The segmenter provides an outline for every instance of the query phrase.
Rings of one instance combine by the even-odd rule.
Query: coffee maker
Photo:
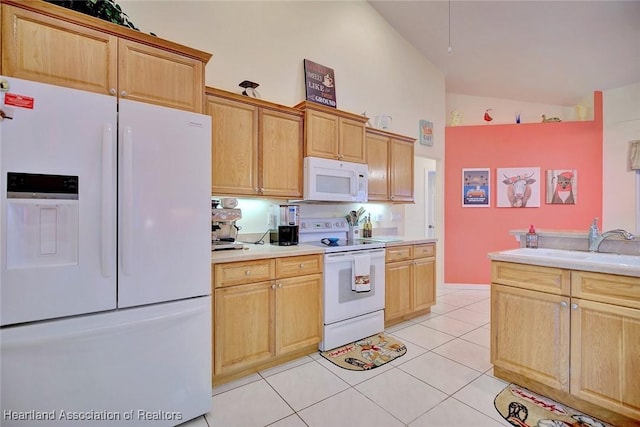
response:
[[[299,205],[279,205],[277,224],[277,228],[270,230],[270,243],[285,246],[297,245],[299,241]]]
[[[237,242],[237,234],[241,227],[237,226],[236,222],[242,218],[242,214],[241,209],[235,208],[218,208],[216,201],[212,201],[212,224],[211,229],[212,251],[227,249],[244,249],[244,244]]]

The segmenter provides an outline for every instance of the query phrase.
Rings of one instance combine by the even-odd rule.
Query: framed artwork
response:
[[[546,170],[546,204],[576,204],[578,192],[577,181],[577,170],[569,169],[558,169],[554,170]]]
[[[497,188],[496,193],[497,199],[496,206],[500,207],[517,208],[540,207],[540,167],[520,167],[518,168],[496,168],[496,176]]]
[[[321,104],[330,107],[337,108],[336,98],[334,70],[304,58],[304,69],[305,78],[306,100]]]
[[[490,207],[490,168],[464,168],[462,171],[462,203],[463,207]]]
[[[432,146],[433,144],[433,123],[429,121],[425,120],[419,120],[419,142],[421,145]]]

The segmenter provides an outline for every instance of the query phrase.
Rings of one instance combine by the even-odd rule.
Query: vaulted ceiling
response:
[[[385,1],[369,0],[370,4],[406,39],[445,75],[447,92],[568,106],[575,105],[592,96],[593,91],[612,89],[640,82],[640,1],[601,0],[597,1],[479,1]]]

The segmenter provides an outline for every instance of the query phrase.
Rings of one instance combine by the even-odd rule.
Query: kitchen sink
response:
[[[582,251],[545,248],[540,248],[536,249],[530,248],[519,248],[517,249],[502,251],[503,254],[512,256],[561,261],[561,260],[603,265],[612,265],[616,266],[640,268],[640,256],[615,254],[615,253],[586,252]]]
[[[613,264],[623,266],[636,267],[640,267],[640,256],[629,255],[625,255],[610,253],[591,253],[587,260],[590,262],[601,264]]]

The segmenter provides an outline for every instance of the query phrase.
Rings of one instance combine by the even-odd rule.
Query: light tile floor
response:
[[[508,384],[492,376],[492,367],[489,361],[490,296],[488,287],[443,286],[438,292],[437,303],[429,314],[389,328],[386,332],[401,340],[409,349],[404,356],[371,371],[350,371],[336,366],[316,353],[213,389],[212,412],[184,424],[183,427],[375,427],[409,426],[414,427],[451,427],[464,426],[485,427],[511,426],[498,414],[493,405],[494,398]]]

